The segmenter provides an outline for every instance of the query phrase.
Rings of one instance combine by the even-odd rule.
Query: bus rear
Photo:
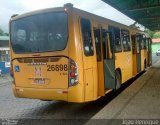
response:
[[[69,58],[68,53],[68,41],[70,41],[69,36],[69,19],[68,14],[63,8],[60,12],[58,8],[56,11],[49,10],[45,11],[41,11],[30,13],[12,18],[10,22],[10,34],[11,56],[12,72],[14,80],[13,83],[13,92],[16,97],[29,98],[33,98],[45,100],[63,100],[68,101],[68,88],[78,82],[76,74],[77,74],[77,65],[73,60]]]

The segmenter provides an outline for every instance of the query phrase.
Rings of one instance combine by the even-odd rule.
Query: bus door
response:
[[[102,38],[103,42],[102,40],[103,44],[103,52],[104,56],[103,54],[104,62],[104,66],[105,82],[105,89],[115,89],[116,85],[115,84],[115,60],[114,47],[113,32],[103,32]]]
[[[148,62],[146,63],[148,68],[149,64],[149,38],[146,38],[146,45],[147,55],[146,59],[148,59],[146,61]]]
[[[137,47],[137,73],[141,72],[141,37],[142,36],[138,35],[136,40],[137,44],[136,43]]]
[[[91,24],[90,20],[83,18],[80,19],[81,30],[83,50],[83,62],[84,78],[84,93],[85,93],[84,97],[85,101],[88,101],[93,100],[95,91],[97,91],[94,88],[96,84],[94,86],[94,83],[96,83],[97,72],[95,71],[97,70],[96,67],[97,67],[96,58],[94,50],[92,35]],[[96,96],[97,98],[97,95]]]
[[[94,28],[94,37],[96,49],[97,61],[97,70],[98,84],[98,96],[104,96],[105,93],[104,88],[104,70],[103,66],[104,68],[103,60],[102,45],[102,35],[101,35],[102,33],[100,28]]]
[[[133,75],[136,75],[137,73],[137,48],[136,39],[136,35],[132,35],[131,37],[132,41],[132,48],[133,62]]]
[[[148,49],[147,47],[148,53],[148,66],[151,66],[152,64],[152,58],[151,45],[151,38],[148,38]]]

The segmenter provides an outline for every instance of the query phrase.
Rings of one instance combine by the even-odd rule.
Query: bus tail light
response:
[[[71,70],[75,70],[75,65],[72,64],[70,67]]]
[[[74,61],[70,59],[69,62],[69,87],[72,86],[76,85],[78,82],[78,70],[77,65]]]
[[[70,77],[75,77],[75,73],[74,72],[70,72]]]

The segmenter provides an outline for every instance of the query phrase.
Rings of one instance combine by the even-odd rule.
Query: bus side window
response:
[[[87,56],[93,56],[94,54],[94,50],[92,40],[91,25],[90,21],[87,19],[81,18],[80,22],[81,24],[81,29],[83,41],[84,50],[84,54]]]
[[[122,50],[122,46],[120,34],[120,29],[115,27],[109,26],[109,31],[111,31],[114,38],[114,40],[115,50],[113,51],[117,52],[121,52]]]
[[[151,52],[152,51],[151,47],[152,41],[150,37],[148,44],[148,51]]]
[[[101,61],[101,34],[100,29],[95,29],[94,32],[94,36],[96,48],[97,60],[97,61]]]
[[[146,40],[146,48],[148,52],[148,47],[149,39],[148,37]]]
[[[146,39],[145,35],[142,35],[141,48],[142,49],[146,49]]]
[[[131,36],[132,44],[132,53],[135,54],[136,54],[136,39],[135,35],[133,35]]]
[[[114,34],[115,32],[114,36],[115,34],[115,52],[121,52],[122,50],[122,48],[120,36],[120,29],[116,28],[115,28],[114,32],[115,30]]]
[[[103,58],[106,59],[112,59],[113,57],[112,49],[113,49],[111,37],[112,37],[111,34],[106,31],[107,30],[102,29],[102,40],[103,54]]]
[[[126,51],[131,51],[130,37],[129,32],[130,31],[121,29],[121,35],[123,46],[123,50]]]
[[[113,55],[114,51],[113,52],[114,46],[114,45],[112,37],[112,33],[110,31],[107,35],[108,40],[107,44],[108,48],[107,54],[108,52],[108,59],[113,59]]]
[[[140,39],[140,35],[138,35],[137,38],[137,53],[140,53],[140,41],[141,43]]]
[[[103,59],[107,59],[107,40],[108,42],[107,38],[107,34],[104,32],[106,32],[103,28],[102,30],[102,41],[103,55]]]
[[[144,41],[144,49],[147,49],[146,42],[147,42],[147,38],[145,38]]]

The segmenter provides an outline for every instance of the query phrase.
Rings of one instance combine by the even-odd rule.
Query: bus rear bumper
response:
[[[20,87],[16,87],[15,84],[12,84],[13,94],[14,92],[15,97],[22,98],[38,99],[45,100],[59,100],[68,101],[68,91],[63,89],[64,90],[60,89],[46,89],[28,88]]]

